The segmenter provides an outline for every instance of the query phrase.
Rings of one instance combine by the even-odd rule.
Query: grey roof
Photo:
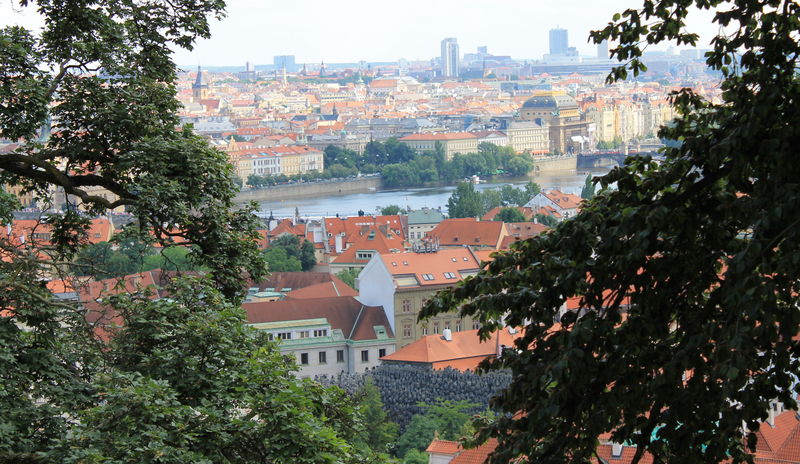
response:
[[[577,104],[574,98],[568,95],[538,95],[540,96],[535,96],[525,101],[522,108],[577,108]]]
[[[437,209],[423,209],[419,210],[413,210],[408,213],[408,225],[425,224],[437,224],[443,220],[444,220],[444,216],[442,212]]]

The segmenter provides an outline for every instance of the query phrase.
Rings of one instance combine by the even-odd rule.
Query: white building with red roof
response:
[[[463,279],[477,274],[480,269],[480,260],[470,248],[463,247],[429,252],[410,252],[375,255],[360,273],[357,282],[359,293],[359,300],[368,305],[383,307],[396,335],[398,348],[404,346],[426,335],[439,334],[447,328],[454,332],[478,328],[469,317],[462,318],[456,313],[440,314],[424,322],[418,322],[417,317],[424,303],[438,290],[452,286]]]
[[[580,209],[582,200],[579,196],[572,194],[564,193],[556,189],[547,191],[543,191],[534,196],[525,206],[537,211],[541,208],[552,208],[564,218],[574,217]]]

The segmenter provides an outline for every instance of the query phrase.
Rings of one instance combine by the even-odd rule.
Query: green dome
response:
[[[526,100],[522,106],[523,109],[568,109],[577,108],[577,104],[573,97],[566,95],[538,95]]]

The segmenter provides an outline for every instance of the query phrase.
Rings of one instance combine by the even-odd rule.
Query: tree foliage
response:
[[[232,169],[224,154],[212,148],[187,127],[177,132],[179,103],[175,97],[176,66],[171,59],[170,47],[190,48],[197,37],[209,37],[208,17],[222,17],[224,3],[217,0],[171,2],[168,8],[133,2],[118,3],[99,0],[87,2],[36,1],[36,7],[46,23],[38,34],[15,25],[0,29],[0,136],[20,142],[16,148],[0,157],[0,183],[23,186],[29,191],[48,193],[57,187],[70,195],[74,202],[93,215],[122,205],[136,215],[143,229],[151,229],[165,245],[178,236],[187,244],[196,245],[191,254],[212,271],[218,284],[230,297],[243,291],[239,283],[242,270],[259,277],[265,268],[255,246],[257,222],[251,211],[255,205],[236,210],[232,208],[236,191]],[[52,219],[65,226],[67,216]],[[97,187],[105,189],[109,194],[96,194]],[[65,237],[79,232],[73,228]]]
[[[360,395],[359,402],[359,409],[362,419],[364,425],[361,439],[370,451],[377,453],[386,453],[389,449],[390,445],[393,445],[398,435],[398,425],[390,420],[384,408],[380,392],[371,379],[367,377]]]
[[[483,429],[481,437],[499,439],[493,462],[510,462],[520,457],[537,462],[585,462],[592,457],[601,434],[610,433],[612,441],[636,445],[635,463],[648,451],[657,462],[742,462],[752,459],[757,429],[775,399],[795,409],[800,365],[798,290],[800,227],[797,150],[800,92],[797,71],[800,6],[796,2],[747,0],[742,2],[646,0],[643,8],[626,10],[591,37],[620,44],[611,52],[626,63],[612,72],[611,81],[644,71],[641,45],[669,41],[695,46],[698,36],[686,30],[685,20],[693,8],[717,8],[713,21],[727,30],[716,37],[706,57],[707,64],[723,76],[721,102],[710,102],[686,88],[671,96],[679,117],[657,135],[680,143],[664,150],[665,160],[659,164],[648,157],[634,157],[599,180],[602,189],[575,218],[561,223],[554,231],[516,245],[512,251],[498,254],[486,271],[431,300],[423,315],[456,309],[481,321],[485,337],[501,323],[526,326],[524,336],[490,368],[511,368],[514,381],[492,404],[507,414]],[[553,321],[567,297],[579,297],[585,311],[565,315],[558,326]],[[616,191],[604,189],[616,182]]]
[[[0,462],[352,462],[360,457],[350,444],[360,428],[350,399],[340,390],[293,378],[292,365],[262,335],[247,327],[238,305],[244,293],[243,277],[259,278],[267,269],[257,246],[259,219],[251,213],[255,205],[232,209],[236,189],[228,159],[186,127],[179,127],[172,48],[190,48],[196,38],[209,36],[209,19],[223,16],[224,3],[217,0],[150,2],[91,0],[83,2],[42,0],[35,3],[45,25],[36,33],[14,25],[0,29],[0,136],[18,143],[0,156],[0,184],[24,187],[45,205],[54,191],[69,194],[65,211],[44,216],[52,237],[46,242],[0,236],[0,434]],[[56,298],[45,284],[75,268],[75,256],[88,242],[89,218],[122,205],[135,215],[142,236],[152,236],[164,246],[185,245],[189,262],[209,269],[208,279],[179,283],[166,290],[171,297],[154,300],[144,293],[103,297],[102,303]],[[88,259],[114,252],[118,261],[148,259],[148,246],[124,234],[114,247],[102,246],[80,256]],[[19,204],[7,193],[0,193],[0,220],[8,225]],[[76,280],[51,283],[68,294],[82,290]]]
[[[477,191],[472,183],[468,182],[460,182],[448,200],[447,208],[449,217],[454,218],[476,217],[481,215],[486,211],[482,200],[481,193]]]
[[[526,222],[526,219],[522,212],[519,209],[511,207],[507,207],[501,209],[493,220],[507,223],[511,223]]]

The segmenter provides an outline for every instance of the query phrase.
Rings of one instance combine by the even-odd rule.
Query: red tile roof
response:
[[[439,285],[451,285],[461,280],[466,276],[476,273],[480,268],[480,261],[469,248],[462,247],[460,248],[444,249],[431,253],[422,253],[410,252],[381,255],[384,266],[396,281],[406,278],[416,279],[416,284],[400,285],[402,287],[419,287]]]
[[[246,311],[248,322],[252,324],[274,322],[325,318],[334,330],[339,329],[347,340],[372,340],[377,338],[374,327],[383,325],[389,338],[394,337],[385,312],[381,306],[365,306],[351,296],[334,297],[301,299],[294,298],[271,302],[245,303],[242,307]]]
[[[483,247],[499,248],[502,238],[506,233],[503,223],[498,221],[478,221],[473,218],[461,218],[457,219],[446,219],[441,222],[432,230],[427,233],[428,237],[437,239],[440,246],[463,246],[465,245]]]
[[[446,341],[443,335],[438,334],[425,336],[393,353],[383,357],[381,361],[431,364],[434,369],[443,369],[448,367],[460,370],[474,370],[480,362],[489,357],[496,356],[498,345],[513,346],[514,341],[521,336],[521,332],[517,331],[512,334],[507,328],[494,333],[490,339],[481,341],[477,330],[471,330],[451,333],[452,340]]]
[[[429,453],[443,454],[454,455],[462,451],[460,443],[456,441],[440,440],[435,438],[431,443],[425,451]]]
[[[293,298],[302,299],[341,296],[358,296],[358,292],[345,283],[333,274],[331,281],[312,285],[286,293],[285,298]]]

